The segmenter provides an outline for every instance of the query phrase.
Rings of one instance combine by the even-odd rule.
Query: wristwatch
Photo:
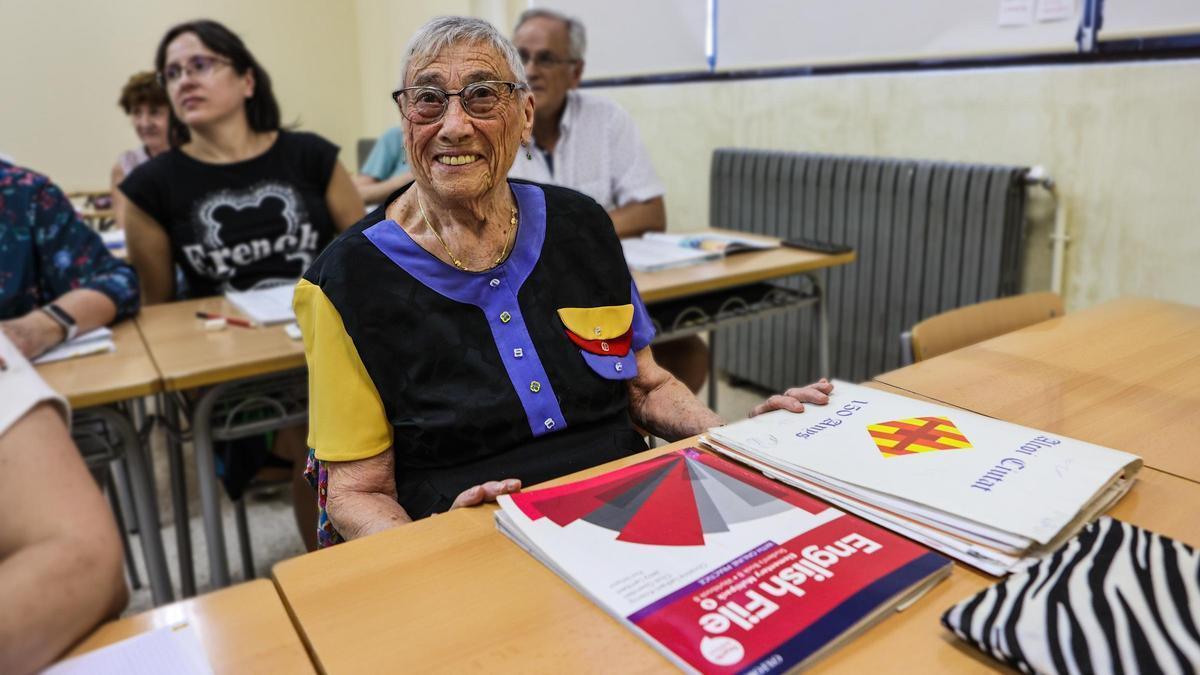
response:
[[[60,307],[52,303],[41,307],[41,310],[63,328],[65,335],[64,342],[72,339],[76,336],[78,329],[76,322],[70,314]]]

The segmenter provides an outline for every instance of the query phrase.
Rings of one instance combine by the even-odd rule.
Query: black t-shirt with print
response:
[[[174,262],[182,269],[191,298],[213,295],[230,290],[243,290],[295,282],[337,233],[326,203],[326,191],[337,160],[338,146],[312,133],[280,131],[276,141],[264,154],[245,161],[228,164],[212,164],[196,160],[175,147],[138,167],[118,186],[123,193],[164,228],[169,238]]]

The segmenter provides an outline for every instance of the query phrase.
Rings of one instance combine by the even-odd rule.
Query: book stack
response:
[[[970,412],[837,381],[827,406],[809,406],[804,413],[777,411],[711,430],[702,440],[704,446],[761,470],[769,477],[802,490],[993,575],[1002,575],[1056,548],[1121,498],[1129,490],[1142,463],[1138,456],[996,420]]]
[[[950,572],[949,559],[811,497],[709,453],[686,448],[594,477],[555,487],[502,496],[495,520],[500,531],[686,671],[711,673],[774,672],[808,664],[895,609],[904,608]]]

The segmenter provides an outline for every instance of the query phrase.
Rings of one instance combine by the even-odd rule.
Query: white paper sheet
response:
[[[621,242],[626,262],[630,269],[641,271],[655,271],[700,263],[721,258],[721,252],[682,247],[667,243],[655,242],[644,239],[622,239]]]
[[[253,322],[264,325],[292,322],[296,320],[292,305],[294,290],[294,285],[288,284],[265,289],[240,292],[227,292],[224,296],[248,317]]]
[[[164,627],[133,637],[59,663],[43,671],[42,675],[157,675],[170,672],[175,675],[212,675],[213,671],[195,630],[190,624],[177,627]]]
[[[73,340],[60,344],[34,359],[33,363],[39,365],[92,354],[112,352],[116,350],[115,343],[112,339],[112,331],[106,327],[102,327],[77,336]]]

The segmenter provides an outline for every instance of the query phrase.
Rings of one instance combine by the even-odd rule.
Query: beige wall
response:
[[[713,148],[728,146],[1020,164],[1043,164],[1059,183],[1067,208],[1070,237],[1064,291],[1070,308],[1079,308],[1129,293],[1200,305],[1200,273],[1195,266],[1200,249],[1200,61],[1162,63],[788,79],[596,89],[618,101],[634,115],[666,186],[669,228],[688,229],[707,225],[708,167]]]
[[[507,34],[514,18],[528,4],[520,0],[408,0],[402,3],[391,0],[356,0],[358,11],[358,49],[363,85],[362,127],[365,136],[377,136],[386,129],[399,123],[398,113],[388,94],[395,89],[400,75],[399,69],[405,45],[416,29],[433,17],[445,15],[464,15],[477,16],[489,20]]]
[[[170,0],[113,0],[105,3],[86,0],[0,0],[0,42],[6,55],[0,109],[0,153],[47,174],[66,189],[107,188],[109,171],[119,153],[137,144],[129,122],[116,104],[120,89],[131,73],[150,69],[159,37],[175,22],[201,17],[216,18],[238,32],[272,77],[285,123],[298,122],[300,128],[319,133],[343,147],[342,160],[353,166],[353,143],[360,133],[363,118],[355,3],[324,0]]]
[[[1121,295],[1137,294],[1200,304],[1200,276],[1192,265],[1200,250],[1200,190],[1196,185],[1200,148],[1195,111],[1200,110],[1200,61],[790,79],[600,89],[634,114],[666,187],[669,218],[673,230],[707,225],[708,165],[713,148],[729,146],[1044,165],[1058,181],[1070,216],[1065,296],[1074,309]],[[0,42],[9,56],[0,108],[0,151],[46,173],[68,189],[104,187],[114,157],[136,141],[115,101],[122,83],[133,71],[149,67],[158,38],[171,23],[202,15],[222,20],[239,32],[274,77],[284,117],[343,146],[343,163],[355,166],[354,141],[376,135],[398,121],[387,95],[395,85],[403,45],[420,23],[437,14],[464,13],[485,17],[508,29],[525,0],[253,0],[178,0],[168,3],[138,0],[108,2],[0,0]],[[1048,258],[1034,241],[1031,258],[1042,266]]]

